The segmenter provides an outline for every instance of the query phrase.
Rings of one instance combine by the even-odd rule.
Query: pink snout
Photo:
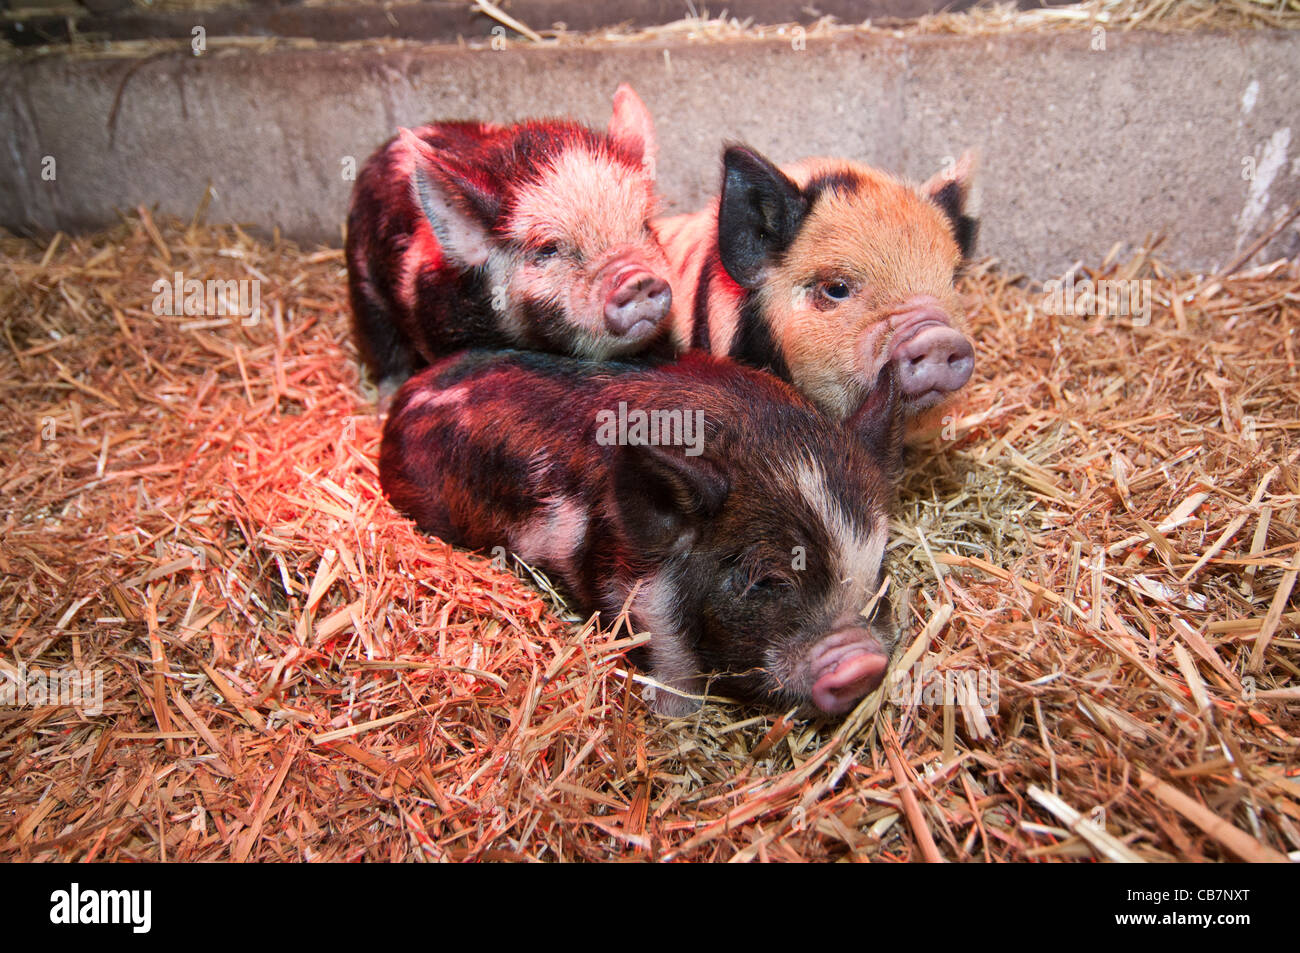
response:
[[[915,323],[916,329],[902,337],[893,347],[892,354],[897,363],[901,391],[913,406],[937,403],[945,396],[961,388],[970,379],[973,369],[973,347],[964,335],[952,327],[937,314],[933,320],[923,318]]]
[[[605,323],[609,331],[618,337],[634,339],[649,336],[658,328],[670,310],[672,297],[671,290],[667,282],[643,267],[629,264],[618,272],[607,296],[604,311]]]
[[[826,715],[842,715],[878,687],[883,679],[888,667],[888,658],[880,644],[867,629],[856,627],[834,633],[815,645],[810,652],[809,659],[812,681],[811,698],[814,705]]]

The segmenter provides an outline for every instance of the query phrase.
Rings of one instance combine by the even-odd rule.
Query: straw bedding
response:
[[[378,427],[349,342],[342,254],[254,240],[236,228],[155,221],[143,210],[106,233],[45,243],[0,238],[0,492],[0,679],[77,668],[103,675],[102,706],[51,704],[0,707],[0,860],[1090,860],[1277,860],[1300,851],[1298,576],[1300,570],[1299,271],[1288,261],[1218,279],[1166,273],[1149,253],[1090,274],[1151,280],[1150,324],[1124,316],[1044,315],[1041,293],[986,265],[963,282],[979,355],[975,381],[912,452],[889,554],[902,639],[895,671],[980,692],[889,690],[838,723],[805,722],[716,702],[688,721],[666,722],[648,713],[622,652],[640,636],[614,620],[576,619],[529,573],[421,536],[386,504],[377,486]],[[155,314],[153,283],[181,271],[186,277],[260,279],[259,321]]]

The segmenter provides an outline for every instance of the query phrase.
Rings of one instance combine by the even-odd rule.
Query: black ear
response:
[[[974,153],[968,151],[950,168],[936,174],[922,186],[922,192],[935,202],[951,223],[955,238],[964,259],[969,259],[973,253],[978,230],[978,219],[969,213],[970,197],[976,162]]]
[[[731,146],[725,151],[723,183],[719,209],[718,229],[720,260],[729,275],[741,286],[752,289],[761,283],[763,270],[773,257],[786,250],[797,234],[807,211],[807,200],[798,186],[763,156],[742,146]]]
[[[666,552],[686,546],[694,539],[699,525],[719,513],[730,489],[728,477],[718,466],[702,456],[688,456],[682,446],[620,446],[615,458],[613,480],[614,505],[620,521],[632,544],[647,552]]]
[[[850,419],[850,425],[892,484],[902,477],[905,423],[904,414],[904,403],[894,361],[889,361],[881,371],[874,386],[861,407]]]

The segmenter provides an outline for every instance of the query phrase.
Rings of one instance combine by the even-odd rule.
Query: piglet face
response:
[[[800,708],[805,714],[842,715],[881,683],[897,638],[885,607],[877,600],[870,617],[862,616],[883,583],[882,563],[887,537],[887,523],[879,510],[857,521],[825,513],[826,499],[801,497],[783,500],[794,508],[758,524],[766,532],[763,541],[729,553],[713,565],[698,595],[701,624],[697,651],[702,672],[714,675],[712,690],[738,696],[771,709]],[[815,481],[815,470],[804,474]]]
[[[515,346],[601,360],[637,351],[663,330],[671,305],[667,258],[649,223],[656,210],[655,169],[656,142],[650,114],[630,87],[623,85],[615,96],[613,117],[604,135],[573,123],[554,121],[526,122],[499,132],[473,153],[466,156],[435,148],[418,136],[404,130],[413,191],[436,240],[436,253],[418,249],[418,268],[476,274],[504,337]]]
[[[885,365],[895,363],[907,416],[940,403],[969,380],[975,353],[961,326],[961,312],[954,284],[956,272],[973,240],[974,221],[962,211],[972,166],[970,158],[918,189],[866,166],[841,160],[811,159],[781,171],[756,154],[737,148],[728,151],[718,233],[723,263],[741,285],[756,290],[789,379],[828,413],[842,420],[856,412]]]
[[[614,490],[637,488],[636,502],[620,511],[629,551],[642,554],[642,587],[632,606],[637,625],[654,633],[649,651],[655,676],[680,694],[656,692],[653,703],[661,713],[681,715],[698,705],[691,697],[708,693],[728,695],[775,710],[797,708],[807,715],[841,716],[882,683],[897,638],[881,591],[892,489],[889,475],[901,450],[901,412],[894,374],[886,372],[869,405],[877,420],[861,422],[862,441],[846,440],[835,430],[799,419],[811,412],[792,413],[788,420],[754,420],[755,427],[788,426],[787,451],[772,452],[773,441],[739,439],[718,448],[706,439],[703,455],[692,459],[669,448],[626,448]]]
[[[540,171],[536,181],[521,189],[503,217],[510,243],[489,269],[504,278],[507,306],[516,309],[522,322],[576,342],[573,353],[599,359],[634,351],[659,332],[671,307],[671,290],[663,276],[669,271],[665,253],[647,225],[655,207],[654,186],[647,167],[630,164],[624,157],[571,149],[557,156],[551,165]]]
[[[870,619],[862,615],[883,583],[882,564],[888,537],[887,489],[868,465],[858,463],[855,473],[837,472],[820,457],[795,455],[774,471],[737,485],[735,495],[701,549],[722,554],[711,566],[699,593],[702,624],[697,648],[704,672],[726,672],[718,687],[773,708],[799,707],[823,715],[840,715],[881,683],[896,639],[885,613],[876,608]]]

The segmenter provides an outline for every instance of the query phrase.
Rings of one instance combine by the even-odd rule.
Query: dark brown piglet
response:
[[[426,531],[458,546],[489,550],[501,545],[556,578],[581,611],[598,610],[610,622],[629,604],[632,628],[653,636],[638,660],[663,687],[653,692],[654,708],[678,716],[695,709],[706,689],[779,710],[799,706],[808,714],[841,715],[882,682],[896,637],[881,590],[889,511],[901,454],[900,400],[894,374],[888,369],[860,414],[858,441],[784,383],[765,373],[701,353],[689,353],[677,364],[640,368],[520,352],[470,352],[440,362],[413,378],[398,393],[384,431],[380,465],[381,482],[393,504]]]

